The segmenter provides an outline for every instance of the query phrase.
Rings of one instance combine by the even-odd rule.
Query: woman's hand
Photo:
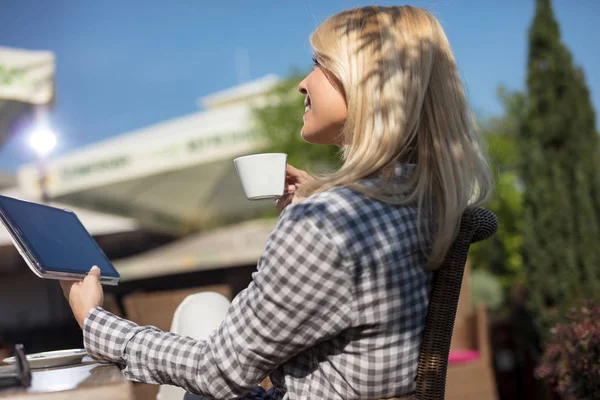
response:
[[[76,319],[81,328],[83,328],[84,321],[89,311],[98,306],[102,306],[103,302],[103,290],[99,280],[100,276],[100,270],[97,266],[93,266],[83,281],[61,281],[60,284]]]
[[[305,197],[302,197],[296,194],[297,191],[305,182],[315,179],[305,171],[297,169],[289,164],[286,164],[286,170],[285,187],[283,196],[276,200],[276,208],[280,212],[291,203],[296,203],[305,199]]]

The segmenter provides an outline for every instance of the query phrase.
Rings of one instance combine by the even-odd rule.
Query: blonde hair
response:
[[[456,236],[462,215],[469,206],[478,206],[490,197],[493,185],[491,172],[472,117],[449,43],[440,24],[429,12],[410,6],[379,7],[369,6],[344,11],[325,20],[310,38],[316,60],[335,81],[343,92],[348,108],[348,117],[342,132],[343,165],[339,170],[303,186],[301,193],[306,196],[338,186],[344,186],[389,204],[411,204],[419,206],[419,226],[423,226],[429,238],[428,264],[423,267],[430,270],[440,265]],[[392,184],[393,171],[398,163],[416,163],[416,169],[405,182]],[[388,184],[376,187],[361,184],[360,180],[373,175],[382,176]],[[422,224],[422,217],[435,222],[433,236],[428,223]],[[421,227],[419,233],[423,239]]]

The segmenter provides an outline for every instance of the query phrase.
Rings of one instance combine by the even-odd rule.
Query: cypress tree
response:
[[[550,0],[537,0],[535,17],[529,32],[529,44],[527,86],[527,108],[520,128],[521,174],[524,186],[524,224],[523,257],[530,296],[529,303],[542,337],[546,337],[549,328],[560,319],[566,309],[577,304],[584,298],[600,299],[600,190],[598,144],[595,116],[582,69],[574,66],[570,51],[561,43],[558,23],[554,17]]]

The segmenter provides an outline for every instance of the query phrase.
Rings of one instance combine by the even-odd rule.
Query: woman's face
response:
[[[335,84],[332,79],[319,65],[315,64],[313,71],[303,80],[298,85],[299,91],[305,95],[305,112],[303,118],[304,124],[301,133],[302,138],[308,143],[317,144],[324,144],[341,146],[343,142],[341,135],[342,129],[347,117],[347,110],[346,103],[339,84]]]

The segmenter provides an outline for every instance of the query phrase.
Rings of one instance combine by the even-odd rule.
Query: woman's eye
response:
[[[320,65],[317,59],[313,57],[312,59],[313,63],[315,66],[319,66]]]

